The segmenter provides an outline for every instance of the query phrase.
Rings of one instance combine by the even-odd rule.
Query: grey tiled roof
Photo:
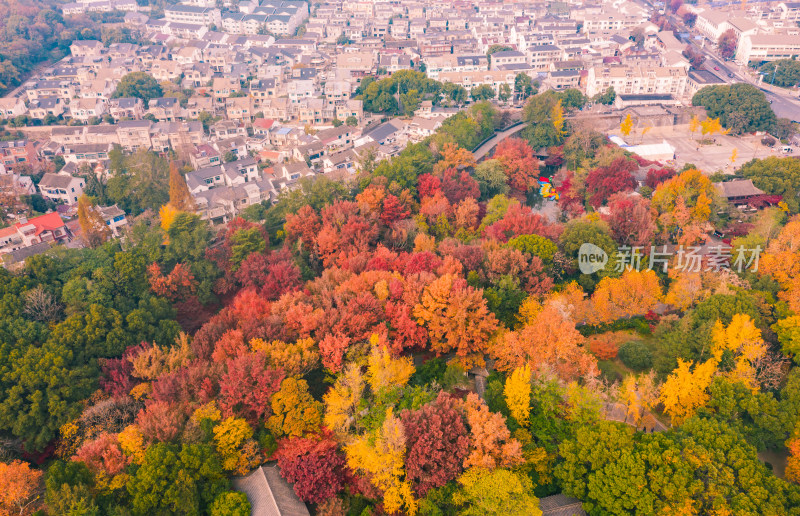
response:
[[[276,465],[264,465],[244,477],[233,479],[233,485],[236,490],[246,494],[251,505],[251,516],[311,516],[306,506],[297,496],[288,482],[282,478]]]

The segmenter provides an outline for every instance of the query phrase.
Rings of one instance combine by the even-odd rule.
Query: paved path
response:
[[[526,123],[522,123],[497,134],[478,148],[473,153],[476,161],[482,160],[489,152],[493,148],[503,140],[519,132],[529,125]]]

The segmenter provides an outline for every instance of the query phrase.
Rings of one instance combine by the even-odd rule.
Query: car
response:
[[[734,74],[733,73],[729,73],[727,74],[729,78],[733,78],[734,76]]]
[[[718,66],[714,66],[714,70],[717,71],[721,70],[720,69]]]

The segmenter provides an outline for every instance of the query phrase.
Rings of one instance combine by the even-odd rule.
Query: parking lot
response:
[[[755,158],[764,158],[770,156],[784,156],[779,141],[772,149],[760,144],[761,136],[747,135],[740,136],[720,135],[713,136],[715,143],[700,145],[701,136],[698,130],[693,136],[687,125],[665,127],[654,127],[645,134],[643,139],[633,134],[625,140],[630,144],[649,143],[659,143],[664,139],[675,148],[675,164],[679,169],[687,163],[692,164],[709,175],[719,171],[726,173],[731,173],[749,161]],[[737,156],[733,165],[730,159],[734,149],[737,149]],[[800,150],[794,148],[794,153],[789,155],[798,154]]]

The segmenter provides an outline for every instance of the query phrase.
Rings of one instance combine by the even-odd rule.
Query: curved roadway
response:
[[[495,134],[495,136],[485,142],[476,149],[473,153],[476,161],[479,161],[485,157],[489,152],[489,151],[503,140],[527,127],[529,123],[521,123],[503,131]]]

